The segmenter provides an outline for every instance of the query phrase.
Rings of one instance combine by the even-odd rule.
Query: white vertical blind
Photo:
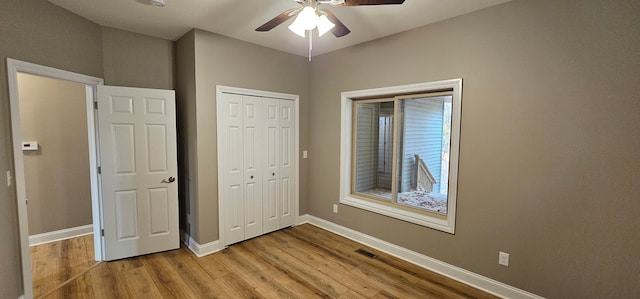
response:
[[[374,189],[376,181],[377,167],[378,124],[378,103],[357,104],[357,116],[356,133],[357,137],[356,144],[356,167],[355,192],[362,192]]]

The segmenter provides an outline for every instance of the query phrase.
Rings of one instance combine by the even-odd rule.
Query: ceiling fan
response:
[[[294,16],[298,15],[295,20],[289,27],[289,29],[300,36],[305,37],[306,31],[317,28],[320,36],[329,31],[330,31],[337,37],[343,37],[351,32],[330,10],[324,9],[319,9],[318,6],[322,4],[328,4],[334,7],[374,5],[403,4],[405,0],[292,0],[303,6],[302,7],[289,9],[254,30],[262,32],[271,30]]]

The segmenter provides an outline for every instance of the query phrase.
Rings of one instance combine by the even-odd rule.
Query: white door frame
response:
[[[295,194],[294,205],[294,219],[299,220],[299,186],[300,182],[299,177],[299,153],[300,149],[299,142],[299,132],[300,128],[299,121],[299,96],[294,94],[279,93],[266,91],[217,85],[216,88],[217,133],[218,173],[218,185],[220,183],[220,179],[223,175],[219,155],[222,150],[222,145],[219,139],[221,135],[220,131],[222,127],[222,119],[220,115],[222,99],[222,93],[229,93],[243,95],[290,100],[295,102],[295,129],[294,133],[295,139],[294,143],[295,147],[294,155],[295,163],[294,171],[293,175],[296,181],[294,193]],[[225,240],[224,225],[223,219],[225,219],[224,210],[224,202],[222,199],[222,188],[218,188],[219,234],[219,242],[222,249],[228,247]]]
[[[15,171],[14,175],[16,187],[19,229],[23,279],[24,297],[28,299],[33,298],[32,278],[29,243],[28,220],[23,155],[21,147],[22,135],[20,117],[17,73],[24,73],[79,83],[86,85],[87,122],[89,142],[90,174],[94,243],[94,255],[97,262],[103,260],[103,246],[100,231],[101,227],[100,194],[98,175],[98,166],[97,137],[95,122],[94,101],[96,94],[96,86],[104,83],[103,79],[12,59],[7,58],[7,68],[11,119],[14,165]]]

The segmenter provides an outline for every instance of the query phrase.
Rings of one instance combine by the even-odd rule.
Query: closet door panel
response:
[[[225,232],[225,244],[231,244],[244,240],[244,158],[242,153],[244,152],[243,131],[243,105],[242,96],[230,94],[223,94],[220,115],[222,118],[223,128],[220,129],[221,134],[220,139],[223,145],[220,149],[219,156],[223,158],[219,160],[219,165],[222,169],[221,173],[224,174],[220,179],[221,183],[220,185],[222,197],[219,199],[225,212],[225,216],[222,225]]]
[[[273,231],[281,228],[279,217],[279,199],[280,195],[279,188],[279,136],[279,100],[275,99],[263,98],[262,100],[264,114],[263,125],[264,135],[263,133],[264,157],[264,184],[265,184],[263,201],[265,208],[263,209],[264,229],[265,233]]]
[[[261,128],[262,116],[261,100],[259,97],[243,96],[243,121],[244,171],[244,211],[245,239],[253,238],[263,233],[263,223],[262,208],[263,210],[262,193],[262,139]]]
[[[295,173],[295,131],[295,107],[293,101],[283,100],[279,100],[279,130],[280,134],[279,147],[279,194],[279,207],[280,227],[286,227],[295,224],[294,202],[295,196],[295,186],[296,182]]]

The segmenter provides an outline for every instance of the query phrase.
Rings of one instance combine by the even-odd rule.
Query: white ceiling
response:
[[[48,0],[52,3],[101,25],[171,40],[176,40],[193,28],[197,28],[268,47],[302,56],[308,56],[308,41],[294,34],[287,29],[293,18],[268,32],[257,32],[253,30],[287,9],[299,7],[293,0],[166,0],[168,6],[158,7],[148,5],[148,0]],[[314,38],[313,55],[317,55],[365,42],[457,16],[506,2],[511,0],[407,0],[401,5],[393,5],[342,7],[323,6],[330,9],[352,32],[338,39],[329,33],[320,38]]]

